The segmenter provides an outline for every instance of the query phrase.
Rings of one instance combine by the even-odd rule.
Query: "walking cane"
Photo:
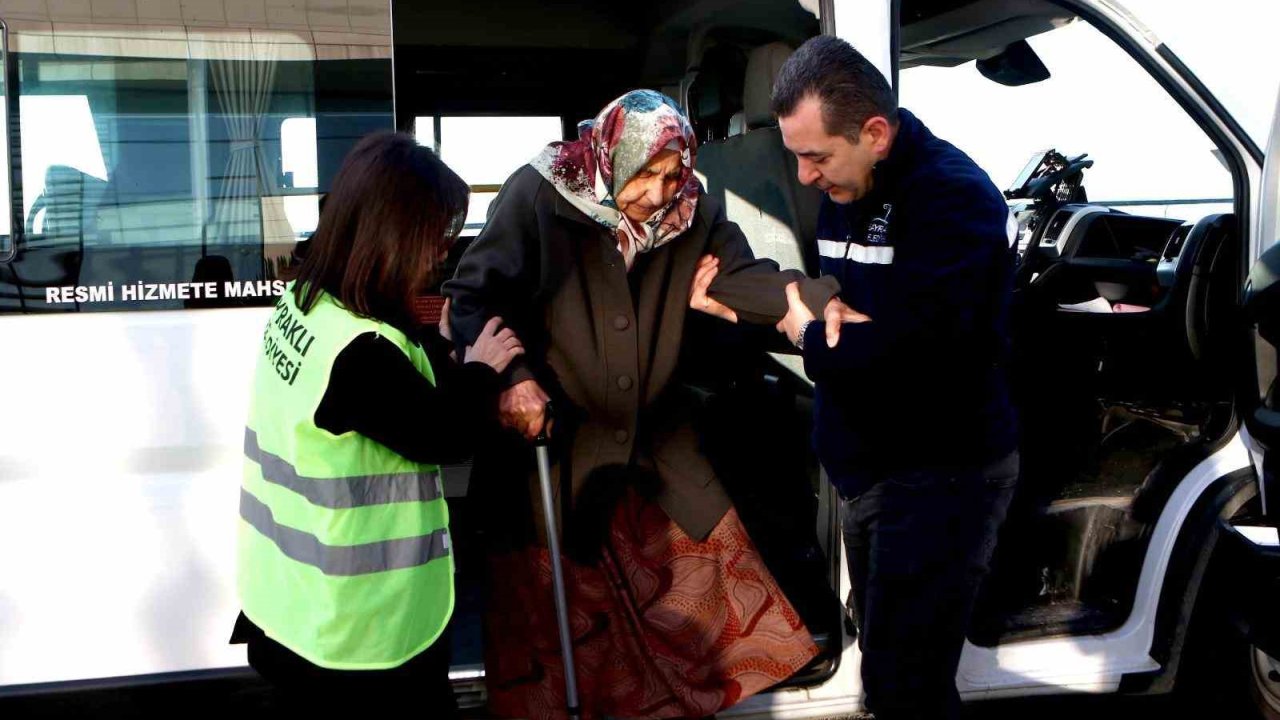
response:
[[[542,430],[534,441],[536,453],[542,500],[553,578],[553,585],[560,644],[565,676],[566,710],[570,720],[581,720],[581,710],[579,706],[576,677],[568,613],[568,608],[551,480],[549,437],[548,429],[552,418],[552,406],[549,401],[545,406],[545,418]]]

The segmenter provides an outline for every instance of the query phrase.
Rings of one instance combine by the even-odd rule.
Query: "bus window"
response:
[[[53,192],[47,185],[55,167],[66,168],[102,182],[107,180],[103,151],[94,124],[87,95],[49,95],[29,97],[20,104],[21,121],[29,152],[24,155],[22,169],[22,186],[26,191],[24,195],[23,216],[33,228],[34,234],[46,234],[45,225],[52,220],[47,203],[35,208],[35,201]]]
[[[290,117],[281,122],[280,135],[280,161],[282,173],[282,190],[284,194],[280,199],[289,237],[296,241],[308,238],[315,230],[319,221],[318,160],[316,140],[316,120],[312,117]]]
[[[316,230],[320,199],[349,148],[364,134],[393,128],[389,50],[386,35],[349,33],[338,38],[351,46],[318,44],[327,37],[304,31],[222,28],[191,32],[147,26],[113,25],[106,29],[54,24],[19,32],[16,53],[21,133],[21,227],[9,262],[0,267],[0,313],[253,306],[272,304],[284,285],[280,271],[292,261],[296,244]]]
[[[318,160],[316,152],[316,122],[314,118],[306,117],[293,117],[282,120],[280,133],[281,139],[281,164],[286,186],[297,189],[316,188],[318,184]]]

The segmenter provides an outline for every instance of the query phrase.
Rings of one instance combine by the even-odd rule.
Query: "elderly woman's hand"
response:
[[[728,321],[735,324],[738,319],[735,311],[708,296],[707,291],[710,285],[718,273],[719,259],[712,255],[704,255],[699,261],[691,287],[689,306],[691,308]]]
[[[446,296],[441,309],[441,315],[437,325],[438,332],[444,340],[452,341],[453,339],[449,317],[451,309],[451,298]]]
[[[515,430],[529,440],[534,440],[542,431],[546,418],[545,410],[549,397],[535,380],[525,380],[505,390],[499,397],[499,419],[503,427]]]

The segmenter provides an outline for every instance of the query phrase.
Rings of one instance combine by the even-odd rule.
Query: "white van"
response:
[[[22,708],[95,688],[174,683],[193,694],[229,677],[253,681],[241,648],[226,643],[236,614],[234,541],[248,386],[262,327],[296,243],[314,231],[321,196],[347,149],[367,131],[411,129],[472,183],[471,236],[506,174],[627,88],[655,87],[686,106],[701,140],[697,170],[762,256],[814,271],[817,192],[799,185],[766,103],[774,74],[791,49],[820,32],[848,38],[892,77],[905,107],[977,159],[1004,186],[1019,224],[1015,382],[1024,435],[1022,484],[964,652],[957,680],[965,699],[1053,693],[1162,693],[1204,684],[1224,716],[1280,718],[1280,636],[1273,618],[1280,585],[1280,488],[1267,447],[1280,440],[1280,399],[1273,397],[1280,313],[1280,228],[1280,132],[1265,152],[1167,46],[1112,0],[685,0],[655,3],[365,0],[1,2],[6,175],[0,217],[0,412],[0,708]],[[779,426],[775,448],[796,482],[741,490],[750,498],[785,496],[772,517],[773,559],[792,568],[783,584],[825,651],[785,686],[747,700],[722,716],[807,718],[854,714],[860,707],[859,653],[838,598],[848,594],[833,495],[805,444],[811,388],[791,357],[759,357],[749,395]],[[453,674],[465,704],[483,704],[478,572],[470,521],[484,506],[466,495],[465,468],[447,477],[460,569]],[[947,399],[938,397],[937,422],[932,432],[945,432]]]

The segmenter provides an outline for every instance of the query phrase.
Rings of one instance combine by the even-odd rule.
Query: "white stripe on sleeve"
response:
[[[819,253],[822,257],[837,258],[844,258],[846,255],[848,243],[837,241],[818,239],[818,245]]]
[[[847,259],[864,264],[888,265],[893,263],[894,256],[894,246],[867,246],[854,243],[850,243],[847,255]]]

